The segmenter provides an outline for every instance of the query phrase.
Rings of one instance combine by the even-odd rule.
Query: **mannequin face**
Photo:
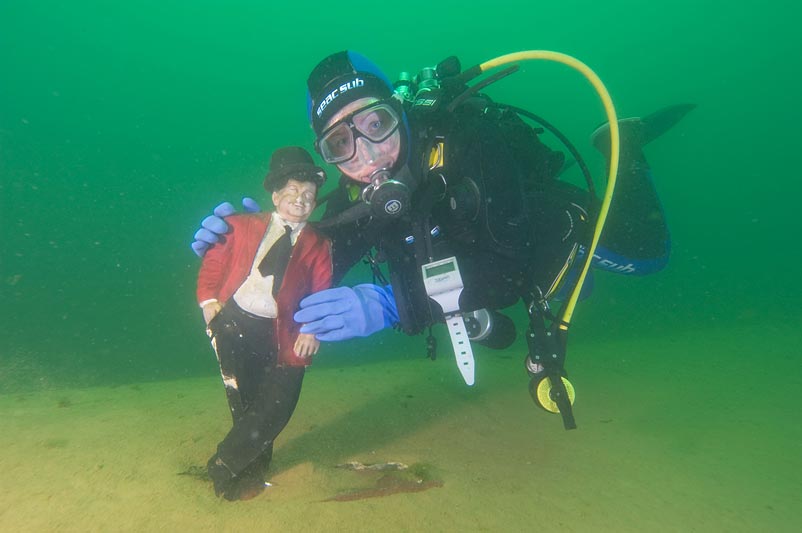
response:
[[[285,220],[289,222],[301,222],[307,220],[310,215],[316,206],[316,201],[317,187],[313,182],[307,181],[302,182],[290,178],[284,187],[277,191],[273,192],[271,197],[277,213]]]

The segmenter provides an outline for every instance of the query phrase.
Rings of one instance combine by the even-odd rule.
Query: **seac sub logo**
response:
[[[320,103],[316,111],[319,118],[322,114],[323,110],[334,100],[339,96],[349,90],[364,86],[364,80],[358,77],[339,86],[329,93]]]

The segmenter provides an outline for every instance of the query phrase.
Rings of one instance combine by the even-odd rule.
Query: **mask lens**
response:
[[[397,129],[399,124],[399,116],[392,106],[382,101],[355,112],[324,132],[318,143],[322,157],[326,162],[336,164],[350,159],[356,154],[356,138],[362,136],[374,143],[382,142],[392,135]]]
[[[397,129],[399,122],[398,116],[390,105],[383,103],[376,106],[369,107],[355,114],[352,119],[354,127],[363,135],[372,142],[380,142],[384,140],[392,134]]]
[[[319,141],[320,152],[324,160],[329,163],[337,163],[351,158],[354,153],[354,139],[351,129],[347,123],[341,123],[325,134]]]

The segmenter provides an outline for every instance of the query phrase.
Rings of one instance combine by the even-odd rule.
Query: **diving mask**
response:
[[[400,121],[400,114],[389,100],[381,100],[353,112],[325,130],[317,141],[318,149],[325,162],[332,164],[337,164],[350,160],[356,153],[356,138],[363,137],[374,143],[380,143],[384,141],[397,131]]]

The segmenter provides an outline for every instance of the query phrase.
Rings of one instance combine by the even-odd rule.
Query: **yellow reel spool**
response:
[[[530,393],[535,403],[547,411],[557,414],[560,412],[559,407],[552,397],[551,393],[553,388],[551,382],[548,377],[544,377],[535,384],[535,380],[530,381]],[[573,405],[575,400],[575,391],[573,385],[565,377],[561,378],[567,392],[570,404]]]

